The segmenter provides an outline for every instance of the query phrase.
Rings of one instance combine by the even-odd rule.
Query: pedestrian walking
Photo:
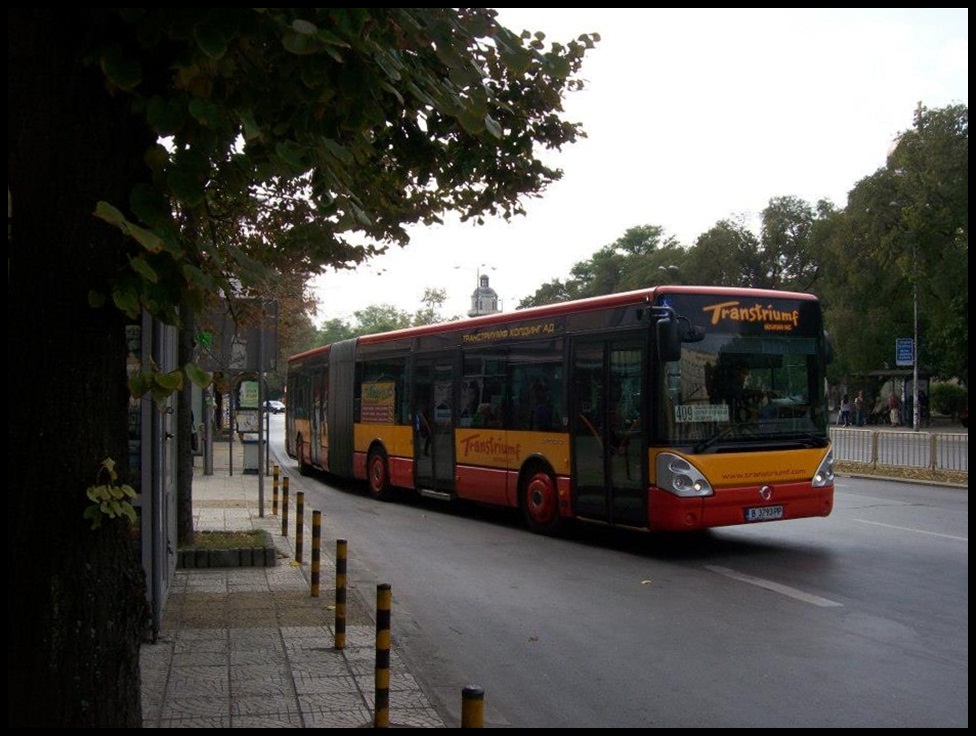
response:
[[[857,395],[854,400],[853,404],[854,408],[854,424],[859,427],[864,426],[866,422],[865,417],[865,405],[866,403],[863,390],[859,390]]]
[[[840,411],[838,419],[838,425],[846,427],[850,425],[851,418],[852,406],[848,393],[844,393],[841,398],[840,407]]]
[[[900,402],[895,392],[893,390],[888,399],[889,418],[891,426],[900,426],[900,417],[899,412],[900,406]]]

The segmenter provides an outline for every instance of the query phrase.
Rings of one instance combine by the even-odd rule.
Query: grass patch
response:
[[[247,531],[202,531],[194,533],[194,543],[190,545],[181,545],[180,550],[227,550],[272,547],[273,543],[267,531],[263,530],[249,530]]]
[[[927,481],[964,486],[968,486],[968,472],[886,466],[875,466],[870,464],[845,461],[837,461],[835,465],[835,471],[840,473],[888,478],[898,478],[923,482]]]

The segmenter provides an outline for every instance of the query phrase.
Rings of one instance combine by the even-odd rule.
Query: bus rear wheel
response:
[[[558,491],[556,481],[553,475],[544,468],[538,468],[527,473],[522,489],[522,511],[528,528],[535,533],[550,535],[557,533],[563,525],[563,521],[559,514]]]
[[[385,501],[390,499],[392,493],[390,484],[387,460],[385,452],[378,449],[374,449],[369,453],[367,465],[369,491],[376,500]]]

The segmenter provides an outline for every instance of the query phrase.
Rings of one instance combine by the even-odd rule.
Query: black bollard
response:
[[[288,533],[288,515],[289,493],[289,479],[286,475],[283,479],[282,514],[282,528],[281,535],[287,537]]]
[[[304,492],[300,491],[296,493],[296,526],[295,549],[295,559],[299,564],[303,562],[304,530]]]
[[[391,584],[378,584],[377,589],[376,641],[375,690],[374,728],[389,728],[390,664],[390,656],[391,634],[390,630],[391,616]]]
[[[311,597],[319,597],[320,589],[320,557],[321,535],[321,512],[313,509],[312,536],[311,563]]]
[[[347,562],[347,540],[339,539],[336,544],[336,582],[335,605],[335,649],[340,650],[345,649],[346,629],[346,584]]]
[[[275,465],[273,469],[273,499],[272,514],[276,516],[278,512],[279,494],[279,466]]]

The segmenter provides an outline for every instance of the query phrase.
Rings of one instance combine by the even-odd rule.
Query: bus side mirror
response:
[[[672,362],[680,360],[681,356],[681,340],[679,335],[677,322],[673,317],[668,316],[657,319],[656,327],[657,347],[659,360],[663,362]]]

